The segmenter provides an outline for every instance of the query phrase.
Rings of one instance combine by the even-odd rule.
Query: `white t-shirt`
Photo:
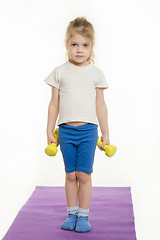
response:
[[[60,124],[69,122],[80,121],[89,123],[98,124],[96,113],[96,87],[107,89],[109,87],[107,83],[104,75],[102,71],[92,63],[88,65],[84,66],[77,66],[73,64],[69,60],[64,63],[54,68],[53,70],[44,81],[46,83],[59,89],[60,102],[59,103],[59,117],[57,125],[59,126]]]

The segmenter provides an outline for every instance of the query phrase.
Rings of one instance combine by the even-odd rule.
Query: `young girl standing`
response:
[[[86,232],[91,230],[91,225],[89,221],[89,208],[92,191],[91,173],[93,172],[93,167],[95,151],[98,139],[98,121],[102,133],[101,138],[103,145],[110,144],[109,138],[108,117],[108,113],[103,94],[103,89],[107,89],[108,85],[102,71],[94,65],[94,55],[93,51],[94,43],[94,29],[92,24],[83,17],[75,19],[69,23],[66,33],[65,45],[68,53],[68,60],[64,63],[54,68],[54,69],[44,81],[52,87],[52,95],[48,110],[47,134],[48,144],[54,142],[61,145],[60,146],[64,162],[66,176],[65,183],[65,189],[67,204],[67,219],[61,224],[61,228],[65,230],[75,230],[77,232]],[[55,139],[53,133],[58,115],[59,117],[57,125],[59,126],[58,135],[58,143]],[[103,150],[100,146],[99,149]],[[79,208],[78,205],[78,199],[79,201]]]

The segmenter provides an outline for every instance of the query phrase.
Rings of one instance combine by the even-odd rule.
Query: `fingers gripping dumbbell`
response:
[[[105,154],[109,157],[112,157],[116,152],[117,148],[113,145],[106,145],[103,147],[101,147],[102,143],[103,142],[99,140],[99,135],[98,137],[97,146],[98,146],[105,150]]]
[[[57,144],[53,142],[47,146],[45,150],[45,153],[49,156],[55,156],[58,150],[57,148]],[[58,128],[56,128],[54,132],[53,132],[55,140],[58,141]]]

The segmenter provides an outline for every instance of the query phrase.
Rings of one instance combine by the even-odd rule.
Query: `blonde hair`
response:
[[[83,36],[88,38],[91,42],[91,50],[89,58],[87,59],[89,62],[92,61],[94,65],[94,59],[95,55],[93,51],[93,48],[95,44],[95,40],[94,29],[93,25],[84,17],[79,17],[71,21],[70,22],[68,26],[66,31],[65,42],[66,50],[68,45],[69,40],[73,35],[75,32],[82,35]],[[67,50],[66,56],[69,60],[70,57],[68,52]]]

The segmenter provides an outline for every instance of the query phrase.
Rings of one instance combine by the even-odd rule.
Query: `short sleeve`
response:
[[[95,86],[97,87],[106,89],[110,87],[109,86],[107,82],[103,72],[100,70],[98,74],[98,77],[97,77]]]
[[[59,82],[57,68],[53,68],[55,69],[44,79],[44,82],[48,84],[57,88],[59,88]]]

